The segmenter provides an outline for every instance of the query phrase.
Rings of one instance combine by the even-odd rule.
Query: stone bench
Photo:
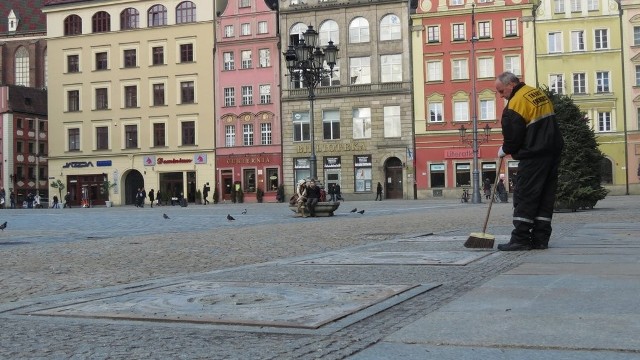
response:
[[[329,217],[334,215],[334,211],[337,210],[340,205],[340,202],[318,202],[316,206],[315,211],[317,217]],[[298,210],[297,206],[289,206],[290,209],[295,213],[297,217],[302,217]],[[307,209],[305,209],[305,214],[308,216],[309,213]]]

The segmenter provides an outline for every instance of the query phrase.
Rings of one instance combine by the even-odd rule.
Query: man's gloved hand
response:
[[[503,150],[502,146],[501,146],[498,151],[498,155],[501,159],[502,158],[506,156],[506,154]]]

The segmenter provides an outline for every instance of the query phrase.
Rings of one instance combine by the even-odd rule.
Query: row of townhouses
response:
[[[62,182],[76,204],[86,197],[95,206],[110,200],[115,204],[133,204],[138,187],[196,201],[196,192],[209,185],[222,201],[241,189],[246,201],[256,201],[256,194],[264,191],[265,201],[275,201],[280,186],[290,195],[297,181],[315,175],[324,185],[339,184],[347,199],[373,199],[377,182],[383,184],[386,198],[405,199],[460,196],[463,187],[471,186],[474,171],[481,179],[502,177],[509,182],[516,178],[517,161],[509,159],[499,170],[496,153],[502,141],[500,119],[504,103],[493,88],[496,75],[509,70],[528,83],[570,95],[586,114],[605,155],[603,183],[615,194],[640,193],[640,2],[629,0],[433,0],[411,1],[385,0],[172,0],[10,0],[0,4],[0,160],[0,182],[5,190],[15,192],[19,201],[32,191],[51,197],[59,192],[50,185]],[[303,72],[285,54],[316,38],[314,57],[325,51],[325,69],[310,90]],[[335,64],[330,61],[328,47],[338,52]],[[116,184],[108,195],[102,187],[105,182]],[[475,135],[479,146],[475,157],[471,141]]]

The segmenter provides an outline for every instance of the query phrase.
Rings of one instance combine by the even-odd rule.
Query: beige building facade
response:
[[[47,16],[49,87],[49,113],[51,137],[58,140],[50,143],[49,152],[50,184],[60,180],[71,195],[71,204],[87,206],[104,204],[108,200],[115,205],[133,204],[138,188],[160,191],[165,199],[183,197],[192,202],[196,200],[196,191],[209,182],[215,183],[213,67],[214,30],[212,1],[191,1],[164,1],[160,4],[153,1],[52,1],[43,9]]]

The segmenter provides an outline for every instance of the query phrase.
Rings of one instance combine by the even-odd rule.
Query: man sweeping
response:
[[[551,224],[555,199],[561,151],[564,144],[555,116],[552,102],[541,90],[524,84],[513,73],[505,72],[498,76],[496,83],[496,89],[500,96],[508,101],[502,115],[501,124],[504,141],[497,154],[501,157],[508,155],[519,161],[517,181],[513,198],[514,208],[513,222],[514,228],[509,242],[497,245],[500,251],[517,251],[535,249],[546,249],[552,232]]]

